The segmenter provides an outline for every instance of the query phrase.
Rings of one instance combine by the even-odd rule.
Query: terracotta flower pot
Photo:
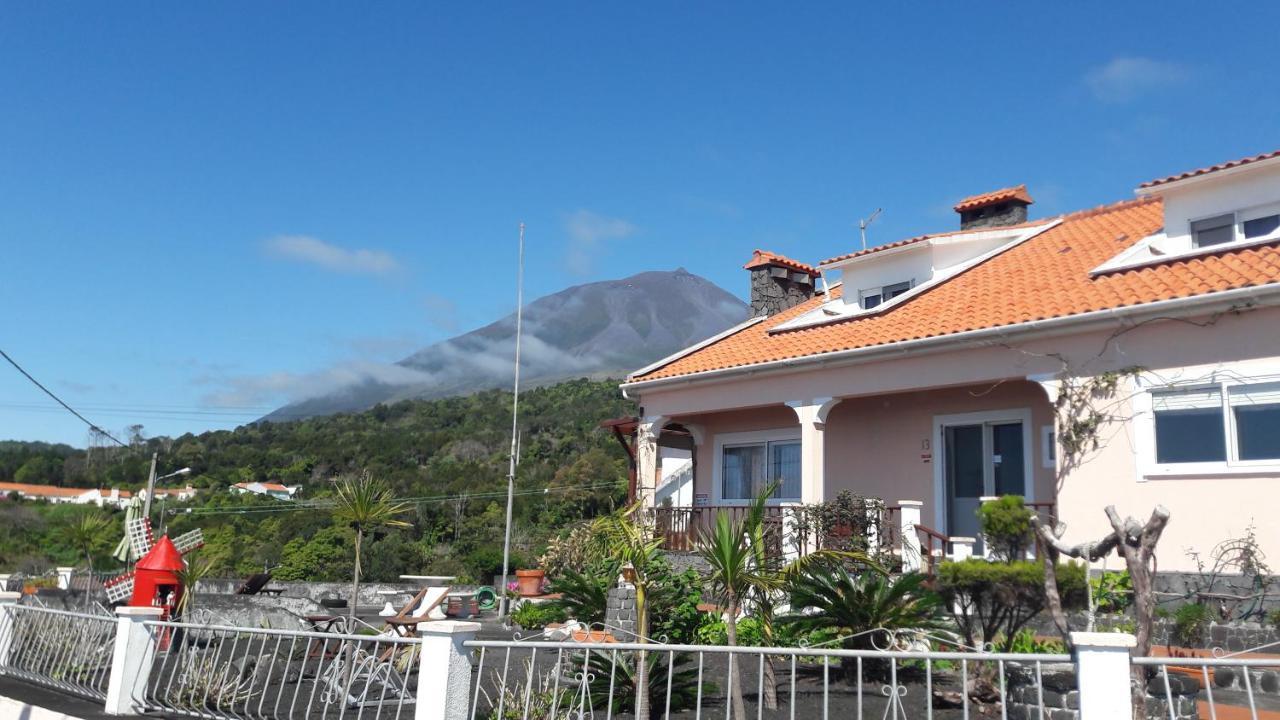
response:
[[[532,597],[541,595],[542,582],[545,574],[543,570],[539,569],[531,569],[527,570],[517,570],[515,574],[517,579],[517,591],[523,597]]]

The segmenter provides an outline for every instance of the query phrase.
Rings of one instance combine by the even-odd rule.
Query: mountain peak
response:
[[[522,380],[532,385],[545,385],[574,377],[620,377],[718,333],[746,319],[749,310],[746,303],[711,282],[680,267],[672,271],[646,271],[624,278],[576,285],[525,304],[521,366]],[[513,314],[478,329],[428,346],[395,363],[413,380],[395,385],[370,380],[281,408],[263,419],[276,421],[365,409],[381,402],[444,397],[510,386],[513,373],[515,318]]]

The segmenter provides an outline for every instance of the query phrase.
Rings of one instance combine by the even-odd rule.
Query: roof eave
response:
[[[1156,181],[1152,184],[1140,186],[1134,191],[1140,197],[1159,196],[1172,189],[1179,189],[1209,181],[1280,165],[1280,155],[1273,157],[1249,162],[1227,168],[1212,170],[1180,179]]]

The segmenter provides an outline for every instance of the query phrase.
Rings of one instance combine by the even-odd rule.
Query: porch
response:
[[[651,509],[655,525],[667,549],[686,552],[722,508],[736,517],[771,482],[779,486],[767,516],[784,538],[796,524],[797,509],[837,499],[843,491],[879,501],[877,544],[900,555],[903,542],[919,545],[925,558],[954,554],[954,540],[978,536],[977,509],[985,497],[1017,493],[1040,514],[1053,515],[1057,492],[1053,410],[1045,387],[1024,378],[984,384],[847,398],[824,398],[729,410],[606,421],[633,460],[632,497]],[[827,540],[810,537],[796,548],[820,546]],[[913,519],[906,528],[903,507]]]

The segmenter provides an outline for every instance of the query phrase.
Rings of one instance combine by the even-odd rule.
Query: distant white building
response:
[[[5,482],[0,482],[0,495],[16,494],[19,498],[44,501],[53,504],[91,504],[100,507],[112,507],[123,508],[132,498],[134,493],[116,488],[108,489],[76,488]],[[155,488],[155,498],[165,497],[177,501],[192,499],[198,491],[189,485],[182,488]],[[145,499],[145,490],[137,493]]]
[[[269,496],[281,500],[291,500],[299,490],[301,486],[287,486],[277,483],[252,482],[250,483],[237,483],[230,487],[230,492],[234,494],[242,494],[249,493]]]

